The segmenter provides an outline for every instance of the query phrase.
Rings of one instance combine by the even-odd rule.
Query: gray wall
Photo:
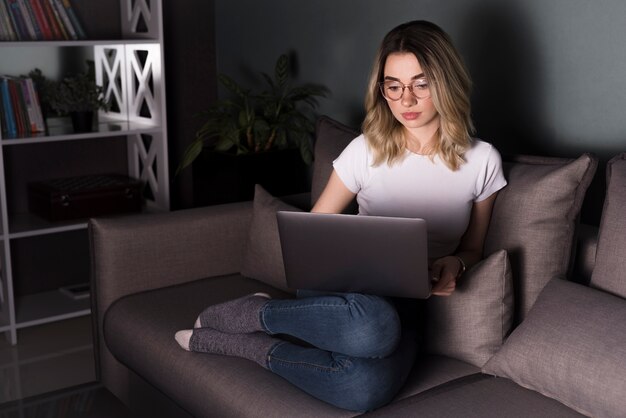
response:
[[[389,29],[407,20],[422,19],[434,21],[450,33],[470,68],[475,84],[473,115],[478,129],[478,136],[495,144],[503,154],[524,153],[570,157],[585,152],[594,152],[604,162],[613,155],[626,149],[626,30],[626,0],[407,0],[316,0],[307,2],[288,0],[216,0],[216,35],[217,69],[242,81],[251,80],[253,72],[259,69],[271,73],[277,55],[289,51],[297,56],[298,80],[325,84],[332,90],[332,97],[322,101],[319,112],[358,128],[362,118],[362,100],[371,63],[380,40]],[[593,186],[585,209],[592,218],[598,215],[602,202],[603,172]]]

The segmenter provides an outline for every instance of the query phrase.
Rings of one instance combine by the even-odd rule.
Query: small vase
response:
[[[94,111],[82,111],[80,112],[73,112],[70,114],[72,122],[73,129],[75,133],[80,133],[93,132],[93,127]]]

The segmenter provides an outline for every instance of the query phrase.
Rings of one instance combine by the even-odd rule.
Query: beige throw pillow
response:
[[[276,216],[276,212],[280,210],[291,211],[302,211],[271,195],[260,185],[256,185],[253,206],[253,213],[247,245],[243,260],[242,275],[262,281],[279,289],[292,291],[287,287]]]
[[[425,348],[429,353],[452,357],[480,367],[500,349],[511,328],[513,313],[513,287],[510,264],[505,249],[492,254],[464,274],[457,284],[457,288],[451,296],[445,297],[431,296],[426,302],[426,325]]]

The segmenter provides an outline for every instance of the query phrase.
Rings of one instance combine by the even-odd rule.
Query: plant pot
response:
[[[272,151],[238,156],[231,153],[216,152],[205,148],[193,163],[193,178],[194,206],[203,206],[249,200],[254,199],[254,184],[261,184],[271,195],[278,196],[304,192],[308,190],[308,167],[302,160],[297,149],[274,150]]]
[[[92,111],[86,111],[84,112],[74,112],[70,113],[73,129],[75,133],[80,133],[93,132],[94,112]]]

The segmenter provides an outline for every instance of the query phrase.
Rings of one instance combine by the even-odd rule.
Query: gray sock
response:
[[[272,337],[262,332],[242,334],[231,334],[222,332],[209,328],[197,328],[192,331],[188,330],[179,331],[176,335],[176,339],[181,346],[190,351],[213,354],[217,354],[240,357],[253,361],[266,368],[269,353],[276,344],[281,343],[281,340]]]
[[[264,331],[260,319],[260,312],[262,307],[268,302],[269,296],[265,294],[255,294],[246,296],[206,308],[199,316],[193,328],[210,328],[227,333],[248,333],[260,331]]]

